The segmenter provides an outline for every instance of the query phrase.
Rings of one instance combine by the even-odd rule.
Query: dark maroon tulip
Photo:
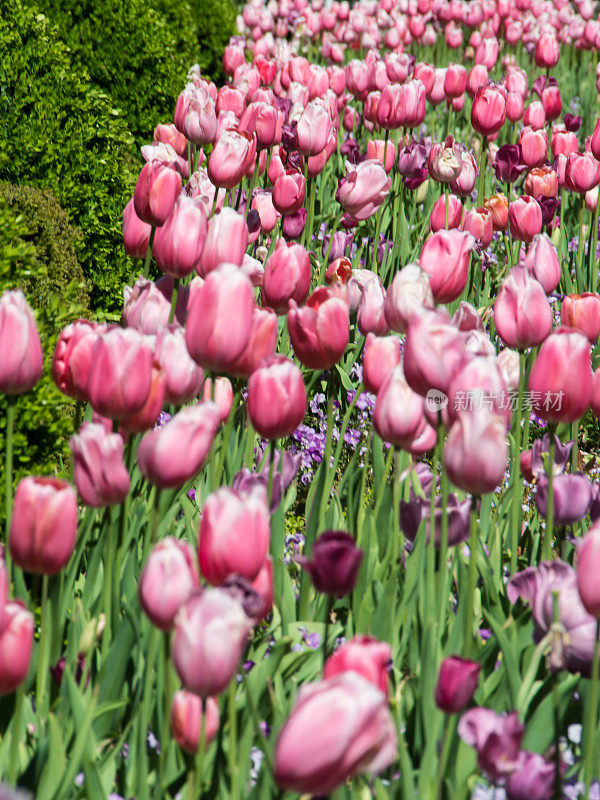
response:
[[[481,664],[454,655],[444,659],[440,667],[437,684],[435,690],[435,701],[437,706],[446,713],[458,713],[464,710],[471,700],[477,687]]]
[[[294,214],[289,214],[284,216],[283,219],[282,229],[283,235],[286,240],[297,240],[303,233],[307,217],[307,211],[305,208],[301,208]]]
[[[299,556],[297,560],[303,568],[309,572],[316,590],[331,595],[344,596],[353,591],[363,554],[361,549],[356,547],[354,540],[350,534],[343,531],[327,531],[318,537],[313,546],[312,560],[304,556]]]
[[[460,501],[455,493],[448,496],[446,510],[448,521],[448,545],[452,547],[467,541],[470,534],[470,513],[471,500]],[[410,542],[414,542],[422,519],[426,518],[426,534],[429,541],[430,529],[430,498],[415,498],[407,502],[401,501],[400,506],[400,525],[406,537]],[[438,494],[435,501],[434,524],[434,542],[436,547],[440,547],[441,539],[442,497]]]
[[[581,116],[577,116],[567,113],[564,118],[565,127],[567,131],[576,133],[581,126],[582,120]]]
[[[493,166],[497,179],[503,183],[513,183],[527,167],[523,162],[521,147],[520,143],[519,144],[504,145],[498,149]]]

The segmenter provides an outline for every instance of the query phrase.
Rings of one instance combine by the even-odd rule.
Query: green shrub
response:
[[[89,315],[88,296],[81,267],[77,260],[76,251],[81,235],[69,222],[65,212],[51,192],[27,187],[17,187],[0,181],[0,290],[20,288],[35,312],[44,354],[44,371],[41,380],[32,391],[17,398],[14,463],[16,479],[25,473],[48,474],[61,473],[69,458],[68,440],[73,428],[73,403],[55,388],[50,371],[53,351],[58,333],[69,322],[79,317]],[[6,416],[6,399],[0,394],[0,430],[4,428]]]
[[[141,162],[133,154],[133,140],[122,117],[109,96],[93,85],[84,70],[73,68],[69,51],[47,19],[34,9],[16,4],[4,4],[0,24],[0,178],[15,184],[25,183],[50,189],[56,196],[73,224],[81,229],[82,237],[77,243],[77,256],[89,285],[92,308],[116,312],[122,304],[122,287],[131,269],[131,264],[122,247],[121,230],[122,211],[133,190]]]

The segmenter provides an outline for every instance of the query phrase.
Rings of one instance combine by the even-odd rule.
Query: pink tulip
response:
[[[254,292],[251,282],[238,268],[231,264],[224,263],[209,273],[203,285],[194,295],[190,302],[186,331],[186,343],[190,354],[195,361],[206,369],[226,372],[239,359],[248,343],[251,333],[254,308]]]
[[[329,287],[318,287],[308,299],[305,306],[298,308],[294,300],[290,300],[290,309],[287,316],[287,321],[290,339],[295,355],[308,368],[322,370],[332,366],[340,359],[344,352],[349,340],[349,312],[347,302]]]
[[[568,154],[565,175],[566,186],[572,191],[580,194],[584,194],[598,184],[600,177],[600,164],[591,153],[585,153],[581,155],[577,153]]]
[[[305,684],[300,690],[295,704],[277,739],[274,756],[275,780],[280,788],[304,794],[328,794],[354,775],[368,773],[378,774],[396,759],[397,741],[395,726],[387,706],[385,694],[361,675],[351,670],[314,684]]]
[[[463,229],[468,232],[477,240],[478,240],[483,248],[487,248],[491,244],[493,233],[493,222],[491,212],[483,206],[470,209],[464,217],[463,225]]]
[[[134,209],[138,218],[144,222],[156,227],[163,225],[173,210],[174,204],[182,189],[182,178],[180,172],[157,161],[152,161],[145,164],[140,173],[134,192]]]
[[[260,150],[267,148],[281,141],[283,116],[275,107],[263,101],[257,101],[249,104],[242,113],[239,125],[240,132],[247,132],[256,136],[257,146]]]
[[[600,119],[598,119],[595,126],[590,142],[590,149],[596,160],[600,162]]]
[[[541,232],[542,226],[542,213],[541,208],[535,199],[527,195],[519,197],[509,205],[509,221],[511,234],[514,238],[527,243],[531,242],[535,236]]]
[[[592,393],[592,373],[589,342],[582,333],[568,328],[559,328],[544,340],[530,373],[528,386],[533,410],[547,421],[554,422],[572,422],[582,416],[590,404]]]
[[[59,390],[68,396],[80,401],[87,402],[87,383],[93,347],[104,327],[84,319],[80,319],[66,326],[61,332],[58,338],[52,362],[52,377]]]
[[[385,441],[399,448],[407,449],[413,439],[418,436],[425,424],[423,413],[423,402],[422,397],[412,390],[406,381],[402,366],[398,365],[391,371],[383,382],[377,395],[373,421],[375,429],[380,437]]]
[[[196,475],[202,467],[209,453],[220,422],[219,410],[216,404],[211,402],[203,402],[182,409],[165,425],[146,434],[139,445],[137,452],[137,460],[141,472],[148,481],[161,488],[178,488]],[[182,450],[181,442],[186,441],[186,446]]]
[[[225,689],[235,674],[252,625],[251,621],[246,615],[240,603],[223,589],[211,588],[192,595],[183,605],[176,616],[172,652],[174,665],[185,689],[203,698],[219,694]]]
[[[344,210],[350,214],[354,219],[361,221],[370,217],[379,209],[386,197],[391,185],[391,179],[386,175],[385,170],[380,161],[370,159],[362,162],[352,168],[351,164],[347,164],[348,171],[345,177],[341,180],[336,194],[336,198]]]
[[[434,309],[434,302],[428,273],[417,264],[408,265],[398,272],[394,278],[391,285],[387,291],[384,303],[384,310],[386,321],[391,329],[400,332],[406,332],[411,318],[414,314],[422,309]]]
[[[522,157],[522,162],[531,168],[541,166],[545,163],[547,154],[547,138],[545,130],[535,130],[528,126],[523,128],[519,136],[519,144],[521,145]]]
[[[201,399],[207,402],[211,400],[215,403],[218,409],[218,420],[220,425],[227,420],[233,404],[233,388],[230,381],[227,377],[221,376],[214,380],[210,378],[206,378],[203,386]]]
[[[553,321],[552,311],[543,287],[529,272],[524,265],[519,265],[511,270],[503,281],[494,306],[494,324],[502,340],[510,347],[519,349],[539,345],[551,332]]]
[[[29,668],[34,638],[34,615],[26,610],[22,602],[16,600],[7,603],[4,609],[3,621],[0,625],[0,695],[7,695],[13,693],[25,681]]]
[[[462,216],[463,208],[461,200],[456,196],[451,194],[446,197],[443,193],[435,203],[430,216],[429,223],[430,232],[434,233],[446,229],[446,201],[448,205],[448,220],[447,224],[448,230],[459,228]]]
[[[189,543],[179,540],[172,536],[168,536],[153,547],[139,577],[138,592],[140,604],[154,626],[163,631],[169,631],[173,628],[176,616],[181,607],[199,587],[199,582],[193,550]]]
[[[367,391],[377,394],[388,376],[401,360],[400,340],[394,336],[379,337],[372,333],[368,333],[363,354],[363,381]]]
[[[253,315],[251,332],[248,343],[242,354],[230,368],[231,374],[241,377],[248,377],[259,365],[263,359],[274,355],[276,349],[278,332],[276,314],[269,309],[255,307]]]
[[[290,435],[303,420],[306,409],[306,392],[301,372],[292,361],[282,356],[275,355],[265,360],[250,376],[248,383],[248,412],[253,426],[260,435],[268,439],[273,439]]]
[[[307,298],[310,286],[311,274],[311,267],[309,255],[303,246],[296,244],[288,245],[282,237],[278,243],[273,253],[266,261],[262,285],[265,304],[274,309],[277,314],[287,314],[290,300],[294,300],[298,304],[302,304]]]
[[[207,168],[210,179],[215,186],[227,189],[231,189],[239,184],[247,170],[249,158],[253,158],[253,139],[248,133],[229,128],[220,135],[214,146],[209,158]]]
[[[560,55],[560,46],[558,41],[553,33],[543,33],[537,41],[535,51],[535,61],[538,67],[545,69],[553,69],[558,63]]]
[[[203,507],[200,525],[198,551],[200,570],[205,579],[213,585],[219,585],[231,574],[240,575],[251,582],[256,578],[268,554],[270,535],[270,515],[266,500],[266,492],[262,486],[256,486],[252,491],[241,494],[231,489],[223,487],[209,495]]]
[[[204,742],[207,746],[214,738],[218,730],[220,721],[218,701],[213,697],[208,697],[204,702],[204,706],[201,698],[194,694],[183,690],[178,690],[173,697],[171,712],[171,728],[174,738],[182,749],[191,754],[196,753],[201,739],[202,715],[205,714],[204,727]]]
[[[79,494],[85,504],[94,508],[120,504],[129,493],[130,479],[129,474],[123,460],[124,442],[119,434],[107,434],[102,425],[86,422],[81,427],[78,434],[74,435],[69,442],[73,457],[73,478]]]
[[[523,97],[519,94],[510,91],[507,96],[506,105],[506,116],[510,122],[514,123],[523,118],[525,110]]]
[[[164,328],[158,333],[154,352],[154,356],[163,374],[164,380],[164,401],[179,406],[192,400],[198,396],[204,379],[203,370],[193,361],[188,352],[185,342],[185,334],[182,328],[171,325]]]
[[[279,213],[286,215],[293,215],[300,209],[304,202],[306,190],[306,179],[301,173],[294,170],[287,170],[277,177],[273,186],[273,204]]]
[[[506,117],[506,92],[502,86],[491,83],[483,86],[478,90],[473,100],[471,114],[471,123],[476,131],[487,137],[494,135],[501,129]]]
[[[190,142],[199,146],[203,146],[213,142],[216,134],[217,123],[214,99],[208,90],[207,86],[199,86],[189,83],[177,99],[174,118],[175,125],[180,132],[185,135]]]
[[[429,275],[431,288],[435,302],[440,303],[446,303],[455,300],[462,294],[468,278],[471,250],[474,244],[474,238],[470,233],[456,230],[434,232],[426,241],[421,251],[420,262],[421,267]]]
[[[523,118],[524,125],[529,126],[536,131],[544,128],[546,124],[546,115],[544,107],[541,101],[533,101],[526,108]]]
[[[173,278],[165,276],[154,283],[140,276],[132,287],[124,286],[124,304],[121,318],[124,325],[129,328],[133,328],[143,334],[150,335],[156,334],[168,324],[170,314],[172,295],[174,284]],[[185,323],[187,299],[189,292],[187,287],[180,287],[176,303],[175,314],[175,323]]]
[[[447,66],[444,82],[444,92],[447,98],[454,98],[458,97],[464,93],[466,89],[467,75],[466,67],[461,64],[451,64]]]
[[[447,412],[449,423],[455,422],[462,410],[469,410],[480,405],[497,414],[506,418],[506,422],[510,423],[511,409],[507,388],[496,361],[494,355],[467,353],[460,364],[453,377],[448,390],[448,405]]]
[[[101,334],[95,343],[92,351],[87,386],[89,401],[98,413],[112,419],[121,419],[132,416],[142,409],[150,393],[152,378],[152,352],[147,342],[139,332],[131,328],[125,329],[114,327]]]
[[[331,117],[324,105],[318,101],[312,101],[306,107],[298,120],[296,131],[296,142],[299,150],[305,157],[315,156],[325,149],[333,128]]]
[[[506,779],[518,766],[521,753],[521,744],[524,728],[523,724],[519,719],[516,710],[507,716],[502,716],[489,709],[478,707],[469,710],[463,715],[458,724],[458,734],[465,743],[476,748],[479,768],[483,770],[489,777],[493,781]]]
[[[120,420],[120,430],[130,433],[139,433],[154,427],[158,419],[163,407],[165,399],[165,384],[163,372],[155,363],[152,364],[150,390],[143,407],[134,414]]]
[[[467,77],[466,88],[467,93],[472,99],[477,91],[488,82],[488,70],[485,65],[476,63],[470,70]]]
[[[262,608],[256,616],[256,620],[264,620],[269,614],[273,605],[273,596],[274,592],[273,581],[273,560],[271,556],[267,556],[257,576],[252,583],[252,588],[259,596],[262,602]]]
[[[9,291],[5,290],[0,297],[0,347],[2,354],[0,361],[0,391],[8,395],[17,395],[31,390],[40,379],[43,368],[43,353],[34,315],[23,294],[20,290]]]
[[[484,407],[477,407],[461,413],[450,429],[444,450],[444,463],[451,481],[460,488],[477,496],[493,491],[501,481],[508,463],[508,446],[506,440],[506,429],[505,418],[490,412]]]
[[[458,176],[449,183],[451,192],[462,197],[469,197],[475,186],[478,174],[478,168],[474,156],[461,145],[457,144],[455,147],[455,151],[461,162],[461,170]]]
[[[247,247],[249,231],[244,217],[231,208],[226,207],[217,212],[209,219],[206,237],[199,261],[196,262],[196,268],[199,275],[205,277],[224,262],[238,266],[242,264]]]
[[[134,200],[132,197],[127,204],[123,212],[123,224],[122,224],[124,248],[127,254],[134,258],[145,258],[148,248],[151,234],[152,226],[146,222],[142,221],[136,214],[134,204]]]
[[[546,119],[551,122],[559,117],[562,112],[562,99],[559,87],[555,85],[548,85],[542,92],[541,99]]]
[[[77,500],[75,491],[67,482],[51,478],[28,476],[19,482],[16,492],[9,535],[9,547],[14,562],[23,569],[29,572],[51,575],[60,571],[68,563],[74,548],[77,530]]]
[[[561,324],[582,332],[591,344],[595,344],[600,334],[600,295],[596,293],[585,292],[582,294],[566,295],[563,299],[561,307]]]
[[[166,274],[178,279],[185,277],[198,268],[207,233],[207,216],[205,204],[199,199],[192,199],[183,194],[178,198],[170,215],[164,224],[157,231],[153,246],[153,255],[160,269]]]
[[[384,166],[386,173],[390,172],[394,165],[396,157],[396,146],[392,141],[388,141],[386,146],[385,140],[369,140],[367,143],[367,159],[380,161]]]
[[[384,313],[385,291],[379,279],[366,284],[361,294],[357,315],[357,326],[360,332],[364,335],[371,333],[382,336],[389,332],[389,327],[386,321]]]
[[[352,671],[361,675],[387,695],[388,685],[388,675],[392,660],[392,647],[387,643],[370,636],[358,635],[340,646],[326,661],[323,671],[323,678],[327,680],[345,672]]]
[[[554,159],[559,155],[569,156],[571,154],[579,155],[579,147],[576,134],[563,128],[554,126],[551,138],[551,148]]]
[[[547,295],[555,290],[560,280],[561,272],[560,263],[557,252],[549,237],[545,234],[539,234],[534,237],[527,253],[524,263],[528,270],[542,285]]]
[[[583,605],[587,612],[597,619],[600,619],[600,598],[598,578],[598,571],[600,567],[600,528],[595,523],[579,543],[577,550],[577,562],[576,566],[578,591]]]
[[[257,211],[259,215],[262,233],[269,233],[273,231],[280,216],[273,205],[272,192],[268,190],[255,189],[251,203],[251,209]]]
[[[463,334],[453,326],[447,313],[443,310],[435,311],[424,310],[412,317],[408,329],[404,351],[404,370],[407,382],[412,389],[423,397],[431,389],[447,393],[453,375],[465,352],[465,340]]]
[[[155,128],[153,135],[154,142],[168,144],[172,147],[179,156],[186,157],[187,155],[188,140],[183,134],[179,132],[174,124],[158,124]]]

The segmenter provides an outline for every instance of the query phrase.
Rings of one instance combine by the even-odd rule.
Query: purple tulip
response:
[[[520,174],[528,168],[523,163],[521,145],[517,144],[505,145],[499,148],[493,165],[496,177],[501,183],[512,183],[517,180]]]
[[[573,115],[569,113],[567,113],[564,118],[565,127],[567,131],[576,133],[581,126],[582,120],[581,116],[577,115]]]
[[[580,672],[589,676],[593,657],[596,627],[596,620],[584,608],[578,592],[576,572],[572,567],[561,561],[541,562],[537,568],[531,567],[514,575],[507,584],[507,595],[510,602],[515,604],[519,597],[530,605],[534,623],[534,641],[539,642],[550,630],[554,622],[553,593],[559,592],[559,620],[565,630],[564,634],[557,650],[551,654],[550,665],[553,670],[565,668],[572,672]]]
[[[541,439],[537,439],[533,444],[531,450],[531,469],[534,475],[539,476],[543,475],[546,471],[544,463],[544,454],[549,454],[550,446],[550,434],[546,433]],[[554,465],[553,474],[558,475],[563,473],[568,462],[573,443],[573,439],[563,444],[556,435],[555,440]]]
[[[303,233],[307,217],[307,210],[304,208],[300,208],[296,213],[283,216],[282,232],[285,240],[297,240]]]
[[[459,501],[457,495],[449,494],[447,502],[448,532],[448,546],[455,546],[468,540],[470,533],[470,500]],[[409,541],[414,542],[422,519],[426,519],[427,540],[429,540],[430,530],[429,516],[430,512],[430,502],[428,498],[417,498],[408,502],[401,501],[400,508],[400,525],[405,535]],[[442,497],[437,494],[435,502],[434,542],[436,547],[440,547],[441,539]]]
[[[437,706],[446,713],[458,713],[464,710],[471,700],[477,687],[481,664],[456,656],[450,656],[443,661],[440,667],[437,684],[435,690],[435,701]]]
[[[588,477],[583,473],[557,475],[553,479],[554,511],[554,522],[558,525],[569,525],[583,519],[588,510],[592,500],[592,484]],[[540,475],[538,479],[537,488],[535,499],[537,509],[541,516],[546,517],[547,509],[548,478],[544,475]]]
[[[342,531],[327,531],[317,538],[313,546],[312,560],[304,556],[298,556],[297,561],[311,576],[314,586],[317,591],[341,597],[350,593],[354,588],[363,554],[361,549],[357,548],[351,535]]]
[[[519,765],[519,756],[524,727],[515,711],[507,716],[501,715],[490,709],[478,707],[469,710],[462,717],[458,725],[458,733],[465,743],[476,748],[479,768],[483,770],[492,781],[505,780]]]
[[[506,795],[509,800],[552,800],[554,789],[555,766],[552,762],[547,760],[540,754],[523,751],[521,754],[520,765],[509,777],[506,784]]]
[[[551,224],[560,205],[560,200],[556,198],[539,195],[535,198],[542,209],[542,225],[547,226]]]

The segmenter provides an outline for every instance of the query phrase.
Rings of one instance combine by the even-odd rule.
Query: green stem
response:
[[[458,716],[454,714],[452,715],[447,715],[444,722],[444,729],[442,737],[441,751],[441,755],[438,772],[437,787],[436,795],[439,800],[443,799],[444,781],[445,777],[455,732],[458,721]]]
[[[41,615],[40,629],[39,652],[37,667],[36,686],[36,707],[40,713],[42,709],[47,707],[48,698],[46,688],[46,681],[49,668],[48,660],[50,651],[51,629],[51,611],[48,597],[49,575],[43,575],[42,580]]]
[[[547,488],[547,498],[546,527],[544,532],[542,548],[542,560],[549,560],[552,556],[552,549],[554,529],[554,504],[553,483],[554,469],[555,447],[555,425],[549,425],[550,441],[550,449],[546,472],[548,481]]]
[[[448,480],[447,471],[442,468],[440,476],[442,500],[440,541],[439,562],[437,581],[437,587],[439,607],[439,620],[441,625],[440,634],[440,645],[444,631],[446,615],[447,593],[448,565],[448,517],[447,513],[448,497]],[[438,428],[438,440],[443,444],[443,434],[444,430],[440,420]]]
[[[525,380],[525,353],[519,352],[519,379],[517,407],[513,423],[514,437],[514,448],[512,465],[513,481],[513,487],[511,511],[511,574],[515,573],[517,568],[518,546],[521,533],[521,523],[523,486],[521,478],[520,462],[521,442],[521,425],[523,409],[523,400]]]
[[[4,555],[9,581],[11,577],[11,563],[10,550],[8,546],[13,501],[12,498],[13,476],[13,444],[15,409],[15,398],[11,395],[7,395],[7,409],[5,433],[5,546],[5,551]]]
[[[174,281],[169,318],[168,322],[169,326],[173,321],[175,316],[175,312],[180,282],[180,278],[176,278]]]
[[[600,632],[600,621],[596,621],[596,634],[592,667],[591,682],[590,701],[586,709],[586,722],[584,730],[585,739],[583,745],[584,768],[585,782],[585,799],[589,800],[590,788],[593,776],[594,748],[594,744],[596,736],[597,722],[598,688],[600,669],[599,644]]]
[[[310,251],[311,247],[312,237],[314,222],[315,191],[313,179],[307,177],[306,184],[306,191],[308,194],[308,215],[304,231],[304,245],[306,249]]]
[[[151,625],[145,670],[144,689],[139,724],[139,755],[138,778],[139,782],[138,789],[138,797],[143,800],[149,796],[148,779],[148,758],[146,738],[150,722],[151,706],[153,699],[154,668],[157,656],[160,632],[157,628]]]
[[[11,731],[10,754],[8,768],[8,782],[9,786],[16,786],[17,780],[19,773],[20,760],[19,755],[19,745],[21,741],[21,734],[25,688],[23,682],[17,690],[15,697],[15,705],[13,715]]]
[[[435,618],[435,613],[436,600],[435,593],[435,561],[436,557],[435,544],[435,514],[436,486],[438,474],[438,467],[440,459],[440,435],[438,430],[438,435],[432,458],[432,478],[430,500],[429,527],[426,556],[426,586],[432,589],[427,592],[429,611],[428,618]]]
[[[172,699],[171,665],[170,654],[169,632],[165,632],[163,636],[163,663],[165,687],[164,698],[164,707],[159,760],[156,787],[156,800],[164,800],[166,793],[163,786],[164,780],[164,772],[166,756],[171,737],[170,732],[170,718]]]
[[[326,440],[322,467],[327,475],[330,469],[330,465],[332,445],[333,415],[333,374],[334,366],[329,369],[329,376],[327,386],[327,421]],[[320,501],[319,518],[319,531],[322,528],[329,498],[330,492],[326,491],[329,483],[325,480],[323,493]]]
[[[268,506],[270,506],[272,494],[273,480],[274,463],[275,449],[275,440],[271,439],[268,446],[269,448],[269,466],[268,479],[267,502]]]
[[[156,231],[156,227],[152,225],[151,232],[149,242],[145,258],[143,272],[143,277],[147,279],[149,272],[149,267],[152,254],[152,250]]]
[[[482,142],[479,160],[479,173],[478,178],[477,201],[478,205],[483,205],[485,189],[485,175],[487,151],[487,137],[482,135]]]
[[[327,659],[327,648],[331,614],[334,604],[334,597],[331,595],[327,595],[326,606],[326,613],[324,627],[324,633],[322,646],[323,668]]]
[[[598,201],[593,215],[592,230],[592,238],[589,256],[589,279],[590,291],[594,293],[596,292],[598,284],[598,261],[597,254],[599,217],[600,213],[600,193],[599,191]]]
[[[239,774],[239,766],[237,762],[237,719],[235,705],[235,696],[237,685],[235,680],[232,680],[229,687],[228,702],[229,730],[230,737],[229,752],[229,768],[231,785],[230,800],[238,800],[239,792],[238,780]],[[203,712],[203,721],[205,716]],[[204,749],[202,745],[201,749]]]
[[[375,233],[373,243],[373,252],[372,269],[375,274],[378,272],[377,267],[377,259],[378,243],[380,234],[383,210],[383,204],[376,213]]]
[[[105,616],[105,624],[102,641],[102,652],[103,660],[106,656],[112,640],[112,611],[114,567],[115,557],[115,539],[112,520],[110,514],[110,510],[107,506],[107,512],[105,516],[105,522],[106,526],[105,530],[104,559],[103,594],[103,604]]]
[[[469,578],[467,600],[467,611],[465,621],[465,635],[464,654],[465,658],[469,658],[473,648],[474,641],[473,630],[474,600],[477,578],[477,558],[478,536],[478,521],[476,504],[477,500],[476,496],[472,496],[471,513],[471,522],[469,546],[470,551],[469,572]]]
[[[585,205],[585,195],[581,195],[579,219],[579,236],[577,254],[577,268],[576,272],[577,282],[577,291],[580,293],[588,288],[584,285],[584,281],[582,271],[583,255],[585,247],[585,243],[583,234],[584,220],[586,208]]]

